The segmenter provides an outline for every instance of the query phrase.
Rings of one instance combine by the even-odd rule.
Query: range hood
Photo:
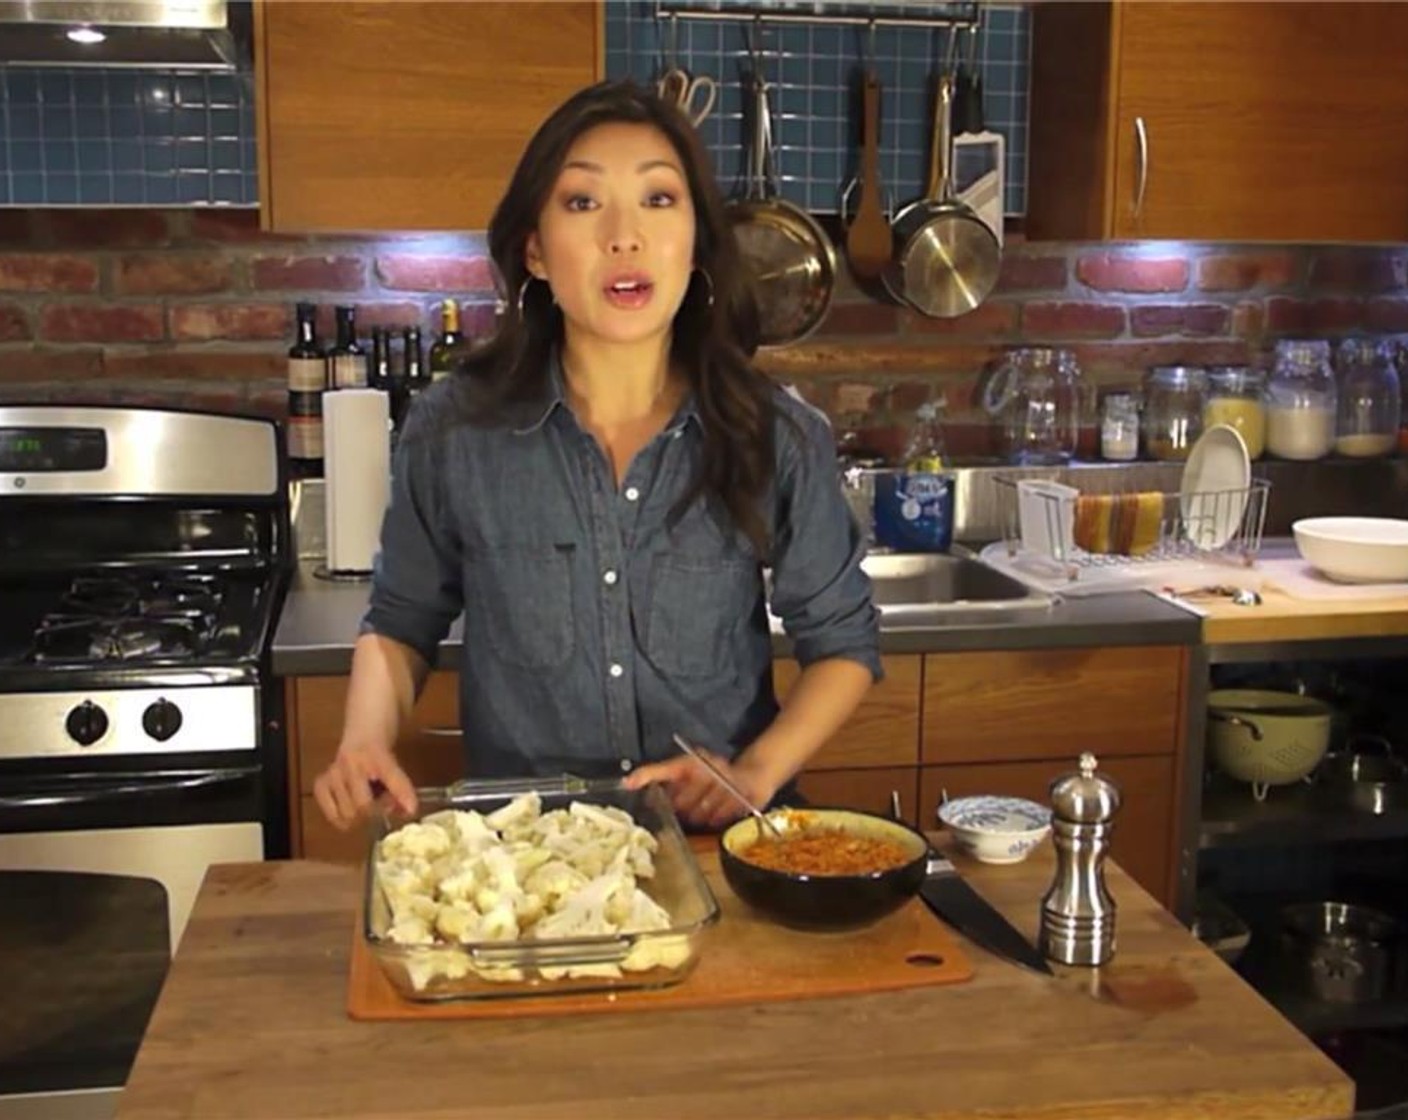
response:
[[[0,66],[82,66],[235,70],[248,55],[249,3],[223,0],[0,0]]]

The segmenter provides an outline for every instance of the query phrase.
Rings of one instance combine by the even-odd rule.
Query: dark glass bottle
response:
[[[288,413],[287,444],[290,472],[296,478],[317,477],[323,474],[324,442],[322,395],[326,385],[326,357],[317,337],[316,322],[316,307],[310,303],[301,302],[296,305],[296,328],[294,341],[288,351],[287,362]]]
[[[442,303],[441,316],[442,329],[429,351],[428,365],[431,381],[439,381],[453,373],[464,344],[464,339],[460,329],[459,309],[454,299],[447,299]]]
[[[367,358],[366,353],[356,340],[355,307],[343,305],[335,307],[336,340],[327,357],[327,383],[329,389],[366,388],[368,383]]]

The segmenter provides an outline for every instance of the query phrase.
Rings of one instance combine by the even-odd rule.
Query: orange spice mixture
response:
[[[786,836],[780,840],[768,837],[760,838],[738,852],[741,859],[760,867],[785,873],[825,876],[866,875],[898,867],[910,862],[912,856],[900,844],[889,840],[860,836],[837,829],[815,829]]]

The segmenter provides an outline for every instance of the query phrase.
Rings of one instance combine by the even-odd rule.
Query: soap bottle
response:
[[[1116,905],[1105,884],[1104,872],[1115,816],[1123,800],[1117,786],[1097,772],[1097,759],[1088,751],[1080,756],[1077,772],[1057,779],[1051,786],[1052,826],[1057,865],[1051,886],[1042,900],[1038,945],[1047,958],[1065,965],[1102,966],[1114,956],[1116,945]]]
[[[940,417],[944,402],[940,400],[921,405],[901,459],[899,469],[881,473],[875,480],[875,535],[878,546],[902,552],[947,552],[951,544],[954,515],[954,486],[944,445]]]

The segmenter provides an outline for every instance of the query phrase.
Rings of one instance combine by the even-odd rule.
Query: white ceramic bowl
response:
[[[1292,526],[1293,535],[1303,558],[1330,578],[1349,583],[1408,582],[1408,520],[1358,517],[1324,517],[1298,520]]]
[[[1022,798],[984,795],[959,798],[945,802],[938,808],[938,819],[953,833],[961,850],[982,862],[997,864],[1017,863],[1026,858],[1050,833],[1050,809],[1035,802]]]

